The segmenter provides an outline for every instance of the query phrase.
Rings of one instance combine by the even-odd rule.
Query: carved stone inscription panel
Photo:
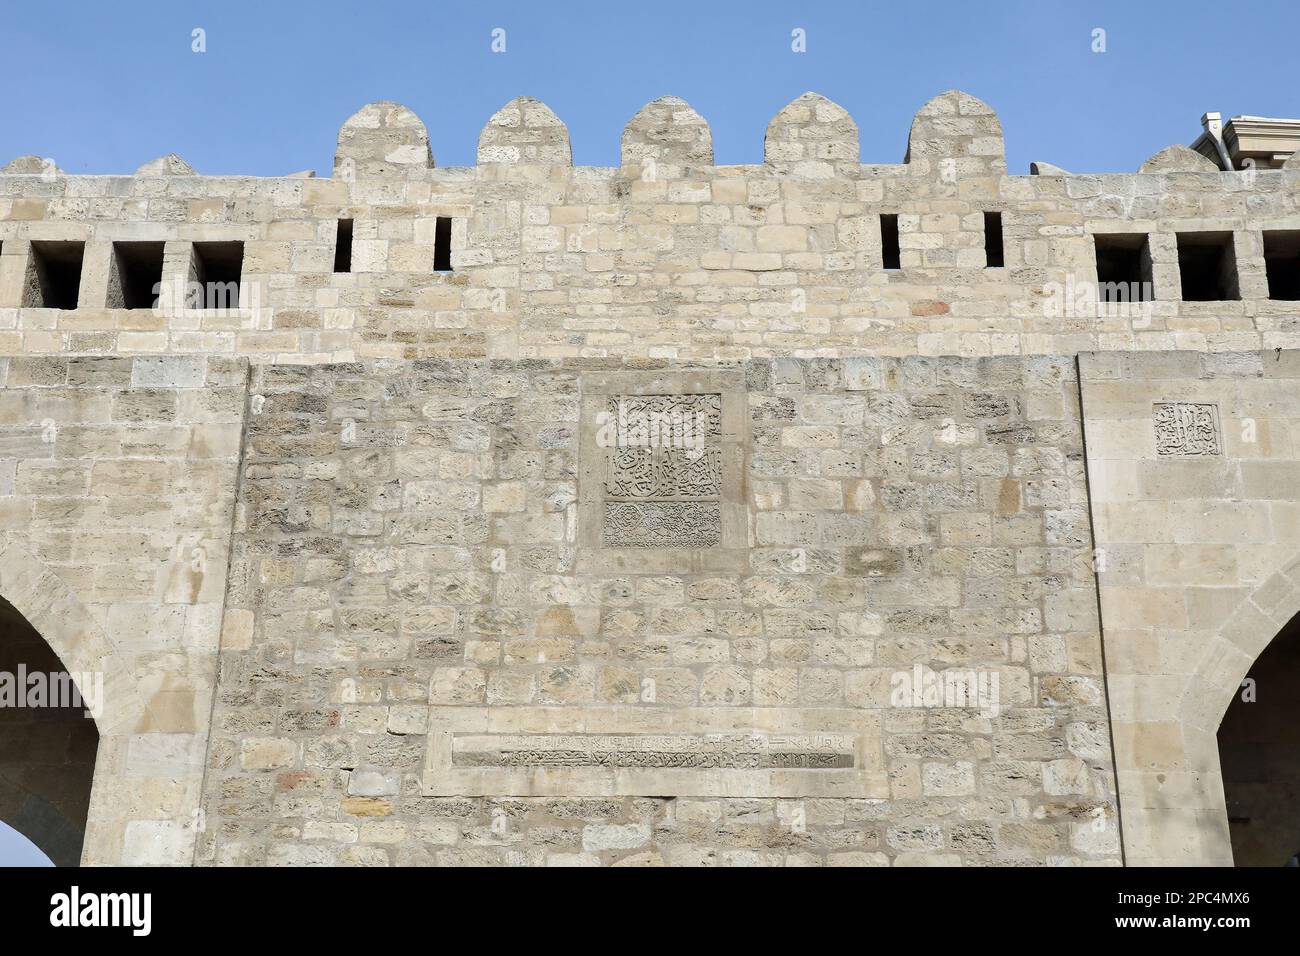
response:
[[[717,545],[721,534],[721,512],[716,504],[691,502],[617,503],[605,502],[604,544],[614,547],[700,548]]]
[[[721,513],[718,503],[721,493],[721,395],[707,394],[611,395],[599,435],[605,454],[603,544],[615,547],[667,547],[695,548],[715,546],[721,538]]]
[[[1153,417],[1156,441],[1156,453],[1161,456],[1212,456],[1220,454],[1220,442],[1217,409],[1215,405],[1184,402],[1156,403]]]
[[[753,797],[886,796],[878,715],[849,709],[749,708],[613,708],[575,707],[432,708],[422,791],[427,795],[533,796],[554,794],[600,796],[676,795]]]
[[[593,734],[513,735],[489,736],[464,735],[453,740],[452,767],[594,767],[734,769],[852,768],[854,739],[851,735],[773,735],[751,734],[637,735]]]
[[[579,494],[584,543],[603,549],[699,550],[742,545],[738,530],[743,528],[743,390],[728,372],[616,374],[589,376],[584,382],[583,473]]]

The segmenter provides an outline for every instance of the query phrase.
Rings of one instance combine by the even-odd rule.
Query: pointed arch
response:
[[[148,711],[120,652],[86,608],[59,577],[17,541],[0,539],[0,636],[5,642],[0,669],[10,670],[15,662],[23,663],[29,673],[68,673],[76,683],[86,707],[49,708],[39,721],[24,723],[29,714],[17,708],[3,715],[9,732],[32,739],[26,750],[7,766],[0,764],[0,815],[59,865],[104,861],[93,847],[95,831],[114,832],[111,822],[127,797],[128,783],[115,766],[124,740],[145,718]]]
[[[49,645],[71,674],[101,673],[104,681],[104,708],[95,721],[102,737],[129,732],[146,712],[146,708],[120,652],[89,612],[60,578],[29,551],[14,540],[0,541],[0,596],[13,605]]]
[[[1230,866],[1234,863],[1217,734],[1229,707],[1253,665],[1294,617],[1300,614],[1300,555],[1267,579],[1241,601],[1200,654],[1194,670],[1184,687],[1177,707],[1189,780],[1199,781],[1199,792],[1183,797],[1187,805],[1183,813],[1195,816],[1201,831],[1199,864]],[[1172,818],[1165,825],[1177,826]]]

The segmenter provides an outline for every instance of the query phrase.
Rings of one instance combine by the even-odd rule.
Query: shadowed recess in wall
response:
[[[1300,614],[1284,627],[1255,662],[1229,707],[1217,734],[1234,862],[1238,866],[1283,866],[1300,854],[1300,701]]]
[[[25,618],[7,601],[0,597],[0,679],[6,686],[0,692],[0,819],[27,837],[58,866],[76,866],[80,860],[99,736],[93,719],[85,715],[83,706],[50,706],[51,702],[28,693],[27,677],[48,677],[66,672],[63,663]]]

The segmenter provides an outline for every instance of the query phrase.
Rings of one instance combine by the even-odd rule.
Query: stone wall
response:
[[[1070,359],[780,361],[716,368],[652,362],[393,362],[254,370],[209,770],[202,863],[263,863],[871,863],[1117,862],[1118,845],[1091,566],[1077,388]],[[673,395],[708,408],[700,458],[721,477],[644,486],[600,437],[600,411],[631,395],[657,406]],[[918,671],[990,677],[992,693],[959,708],[897,690]],[[686,499],[690,518],[663,518],[664,501]],[[618,515],[642,508],[633,530]]]
[[[1300,606],[1300,352],[1268,352],[1231,355],[1081,355],[1084,414],[1113,730],[1128,863],[1134,864],[1232,863],[1216,733],[1224,713],[1254,660]]]
[[[520,97],[488,120],[473,168],[436,169],[424,123],[396,102],[367,104],[341,128],[332,177],[203,177],[172,154],[125,176],[67,176],[51,161],[20,157],[0,174],[0,593],[70,670],[104,674],[106,695],[84,863],[879,863],[1230,863],[1214,729],[1247,667],[1300,604],[1298,303],[1270,298],[1262,233],[1300,229],[1300,165],[1227,173],[1183,146],[1162,150],[1133,174],[1075,175],[1043,162],[1031,176],[1007,175],[1000,120],[982,101],[952,90],[919,109],[901,164],[862,164],[855,119],[815,93],[796,98],[768,124],[761,165],[716,166],[707,122],[674,96],[648,103],[623,131],[619,168],[575,168],[565,124],[540,101]],[[1151,300],[1099,310],[1097,235],[1144,235]],[[1232,247],[1223,300],[1185,301],[1178,245],[1180,233],[1214,234]],[[186,283],[214,274],[242,243],[239,297],[225,305],[185,302]],[[38,305],[79,242],[74,309]],[[897,216],[900,268],[886,268],[882,216]],[[989,214],[1001,215],[1003,266],[985,250]],[[140,302],[138,278],[161,263],[158,303]]]
[[[350,361],[361,358],[645,356],[690,359],[849,355],[1071,354],[1092,350],[1247,350],[1300,345],[1296,303],[1268,299],[1261,230],[1300,228],[1299,168],[1225,173],[1184,148],[1134,174],[1076,175],[1007,175],[1000,122],[989,107],[967,94],[948,91],[922,106],[911,129],[904,163],[862,164],[856,123],[830,100],[808,93],[781,110],[767,130],[762,165],[714,166],[708,125],[689,105],[671,96],[649,104],[627,125],[618,168],[574,167],[566,127],[543,103],[524,97],[499,110],[482,132],[476,167],[435,169],[424,124],[398,103],[371,103],[343,124],[333,178],[196,177],[183,163],[147,164],[134,176],[67,176],[52,164],[14,165],[0,176],[0,353],[221,354],[284,362]],[[113,241],[165,241],[164,281],[169,288],[191,276],[190,244],[197,241],[243,241],[245,294],[242,309],[111,309]],[[1083,289],[1097,279],[1094,233],[1149,233],[1154,295],[1150,308],[1106,315]],[[1241,298],[1214,302],[1182,302],[1174,235],[1182,231],[1231,233]],[[70,311],[23,306],[32,240],[85,241],[80,308]],[[1006,265],[988,269],[984,243],[984,213],[1001,212]],[[882,268],[880,215],[898,215],[901,269]],[[333,272],[338,220],[353,220],[351,272]],[[451,272],[433,272],[438,217],[451,218]]]
[[[381,360],[339,365],[255,365],[220,358],[18,357],[3,362],[0,591],[73,671],[104,674],[106,704],[83,860],[93,862],[336,863],[880,863],[1117,862],[1115,771],[1128,862],[1230,862],[1214,729],[1249,663],[1299,608],[1295,353],[1081,355],[1082,391],[1073,359],[1056,357],[786,359],[700,364],[663,360]],[[975,698],[932,697],[935,673],[965,683]],[[662,418],[648,449],[636,427]],[[1106,636],[1104,678],[1094,563]]]
[[[76,866],[81,859],[98,739],[97,728],[86,707],[59,695],[58,685],[43,685],[29,698],[25,674],[58,674],[65,669],[46,641],[7,602],[0,598],[0,681],[4,682],[0,695],[0,818],[7,822],[37,846],[57,866]]]
[[[104,711],[97,718],[100,740],[82,860],[86,863],[189,863],[202,822],[197,815],[217,660],[247,378],[243,359],[192,357],[60,357],[0,359],[0,593],[48,643],[70,673],[102,675]]]

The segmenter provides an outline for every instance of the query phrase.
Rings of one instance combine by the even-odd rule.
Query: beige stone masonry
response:
[[[1232,860],[1216,736],[1221,718],[1253,660],[1300,607],[1296,561],[1300,553],[1300,352],[1224,354],[1080,355],[1089,484],[1126,857],[1130,865],[1230,865]]]
[[[0,592],[44,637],[70,672],[103,674],[105,709],[97,721],[100,739],[82,863],[189,865],[202,824],[200,794],[221,627],[247,371],[242,359],[198,356],[17,358],[0,361]]]
[[[0,354],[223,354],[265,362],[328,362],[367,358],[594,357],[636,354],[685,360],[738,360],[781,356],[1071,354],[1081,351],[1242,351],[1300,345],[1296,303],[1269,299],[1260,233],[1300,228],[1296,170],[1221,172],[1194,152],[1198,165],[1162,161],[1137,174],[1008,175],[999,118],[975,96],[951,90],[922,105],[913,122],[903,162],[862,163],[855,120],[825,97],[807,93],[780,111],[767,129],[761,165],[713,166],[708,125],[687,104],[671,96],[652,102],[627,124],[618,168],[573,167],[567,128],[542,102],[522,96],[503,107],[484,127],[474,168],[435,169],[423,122],[394,102],[370,103],[343,124],[333,179],[195,176],[176,164],[130,176],[67,176],[55,167],[22,165],[0,175]],[[187,242],[244,241],[243,281],[249,297],[241,314],[111,308],[101,273],[112,242],[130,238],[171,242],[166,272],[174,277]],[[1096,280],[1095,233],[1147,233],[1154,266],[1153,301],[1123,311],[1099,309],[1089,288]],[[25,308],[22,289],[29,240],[86,240],[86,287],[76,310]],[[1233,233],[1239,300],[1183,302],[1174,234],[1207,230]],[[901,270],[882,268],[880,220],[882,214],[898,215]],[[1005,267],[987,268],[984,216],[1001,212]],[[452,219],[452,272],[432,272],[437,218]],[[337,221],[354,220],[351,272],[333,272]]]

